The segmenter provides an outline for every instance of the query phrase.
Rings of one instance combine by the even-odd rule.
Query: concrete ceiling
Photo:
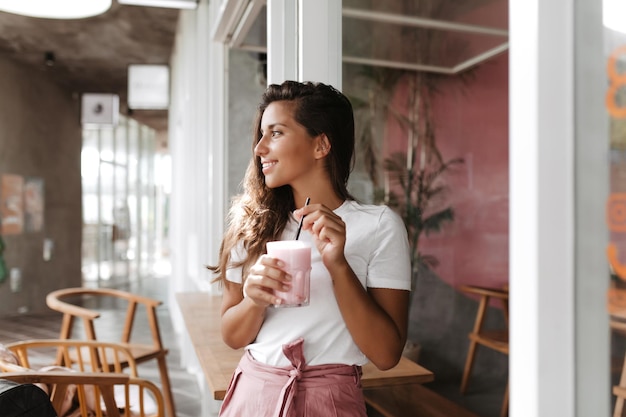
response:
[[[174,41],[179,11],[174,9],[120,5],[114,1],[112,7],[104,14],[86,19],[66,20],[40,19],[0,12],[0,56],[44,72],[64,89],[78,95],[85,93],[111,93],[120,95],[120,112],[128,115],[128,108],[126,103],[128,64],[168,64]],[[131,117],[159,131],[167,131],[167,110],[134,110]],[[54,54],[54,62],[45,62],[48,54]]]

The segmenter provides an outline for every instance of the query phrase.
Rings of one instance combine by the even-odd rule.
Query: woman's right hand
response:
[[[229,282],[225,285],[223,290],[221,312],[222,316],[221,325],[222,338],[227,345],[234,349],[238,349],[246,346],[254,341],[264,321],[266,308],[270,305],[284,302],[274,294],[274,290],[289,288],[291,277],[283,270],[284,264],[280,261],[267,255],[262,255],[250,269],[243,284]]]
[[[281,304],[283,300],[275,295],[274,290],[287,291],[290,287],[291,276],[284,271],[284,263],[278,259],[263,254],[254,265],[250,269],[244,283],[243,290],[244,297],[249,299],[259,306],[266,307],[270,305]]]

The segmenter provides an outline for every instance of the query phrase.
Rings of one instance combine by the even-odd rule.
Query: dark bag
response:
[[[21,384],[8,380],[0,378],[0,416],[5,417],[58,417],[46,393],[38,387],[32,384]]]

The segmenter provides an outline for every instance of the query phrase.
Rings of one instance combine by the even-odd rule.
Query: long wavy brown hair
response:
[[[340,92],[331,86],[322,83],[286,81],[279,85],[273,84],[268,87],[263,95],[257,113],[254,128],[252,148],[253,156],[248,165],[243,182],[244,193],[234,198],[230,209],[227,228],[220,248],[219,265],[207,267],[218,275],[214,280],[226,284],[225,273],[228,268],[243,266],[242,276],[244,280],[249,269],[262,254],[266,253],[265,244],[270,241],[279,239],[292,211],[296,209],[292,190],[289,185],[273,188],[266,187],[260,159],[254,155],[254,148],[261,138],[261,120],[264,112],[270,103],[277,101],[291,101],[294,105],[294,119],[305,128],[310,136],[314,137],[325,133],[330,143],[330,151],[326,158],[326,165],[335,193],[344,200],[354,200],[347,189],[348,178],[353,166],[355,140],[353,111],[350,101]],[[247,257],[237,262],[231,261],[231,253],[239,244],[245,251]]]

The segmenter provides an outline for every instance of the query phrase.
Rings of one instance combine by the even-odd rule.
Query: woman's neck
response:
[[[344,200],[337,195],[333,192],[315,192],[315,190],[305,195],[304,193],[297,193],[294,189],[294,202],[296,208],[300,208],[304,206],[307,198],[310,198],[310,204],[322,204],[331,209],[334,210],[343,204]]]
[[[300,208],[304,206],[307,198],[310,198],[310,204],[322,204],[333,210],[339,207],[345,201],[336,192],[326,170],[323,166],[323,162],[320,161],[319,166],[308,175],[291,184],[294,198],[295,207]]]

